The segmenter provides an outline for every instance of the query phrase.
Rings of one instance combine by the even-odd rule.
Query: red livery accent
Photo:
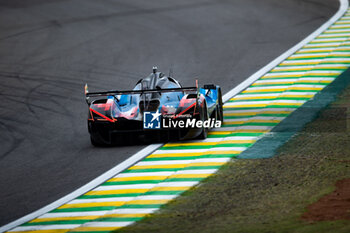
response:
[[[114,122],[118,120],[114,119],[111,119],[100,113],[90,108],[90,112],[91,111],[96,114],[110,122]]]

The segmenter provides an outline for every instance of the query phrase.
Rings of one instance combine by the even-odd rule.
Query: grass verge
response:
[[[277,151],[277,156],[266,159],[247,159],[235,160],[227,164],[215,175],[209,178],[199,186],[189,191],[161,209],[154,215],[126,228],[121,229],[117,232],[202,232],[222,232],[299,233],[307,232],[314,233],[336,232],[341,233],[350,232],[350,221],[346,220],[313,222],[308,222],[301,220],[300,216],[305,212],[308,205],[334,190],[334,184],[338,180],[350,177],[350,85],[339,96],[337,100],[321,111],[315,120],[308,124]]]

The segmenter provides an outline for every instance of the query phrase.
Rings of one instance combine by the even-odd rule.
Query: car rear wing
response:
[[[194,87],[186,87],[176,88],[160,89],[156,89],[136,90],[127,90],[123,91],[115,90],[100,92],[90,92],[89,93],[87,83],[85,86],[85,91],[86,101],[89,106],[90,104],[89,98],[91,97],[108,96],[122,95],[129,94],[140,94],[157,93],[176,92],[196,91],[198,96],[199,91],[198,86],[198,85]]]

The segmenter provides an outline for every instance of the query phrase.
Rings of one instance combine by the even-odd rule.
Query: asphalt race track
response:
[[[172,66],[174,76],[185,86],[193,85],[196,77],[202,83],[213,83],[221,85],[224,93],[230,90],[260,68],[307,36],[338,10],[338,0],[205,0],[153,1],[131,0],[125,1],[105,0],[101,1],[87,0],[0,0],[0,180],[0,226],[5,224],[42,207],[73,191],[132,155],[144,147],[139,145],[107,148],[94,148],[90,143],[86,125],[87,106],[83,94],[84,83],[89,83],[90,90],[129,89],[142,77],[148,75],[155,64],[166,74]]]

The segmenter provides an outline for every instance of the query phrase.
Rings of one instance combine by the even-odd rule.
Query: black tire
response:
[[[106,144],[96,139],[91,135],[90,136],[90,140],[92,145],[96,147],[101,147],[106,146]]]
[[[205,99],[204,101],[203,107],[200,111],[200,120],[204,121],[208,119],[207,105]],[[201,139],[206,139],[207,137],[207,136],[209,129],[204,127],[203,126],[201,134],[196,138]]]
[[[217,113],[217,120],[220,120],[223,124],[224,119],[223,112],[223,106],[222,97],[221,88],[218,88],[218,104],[216,109]]]

